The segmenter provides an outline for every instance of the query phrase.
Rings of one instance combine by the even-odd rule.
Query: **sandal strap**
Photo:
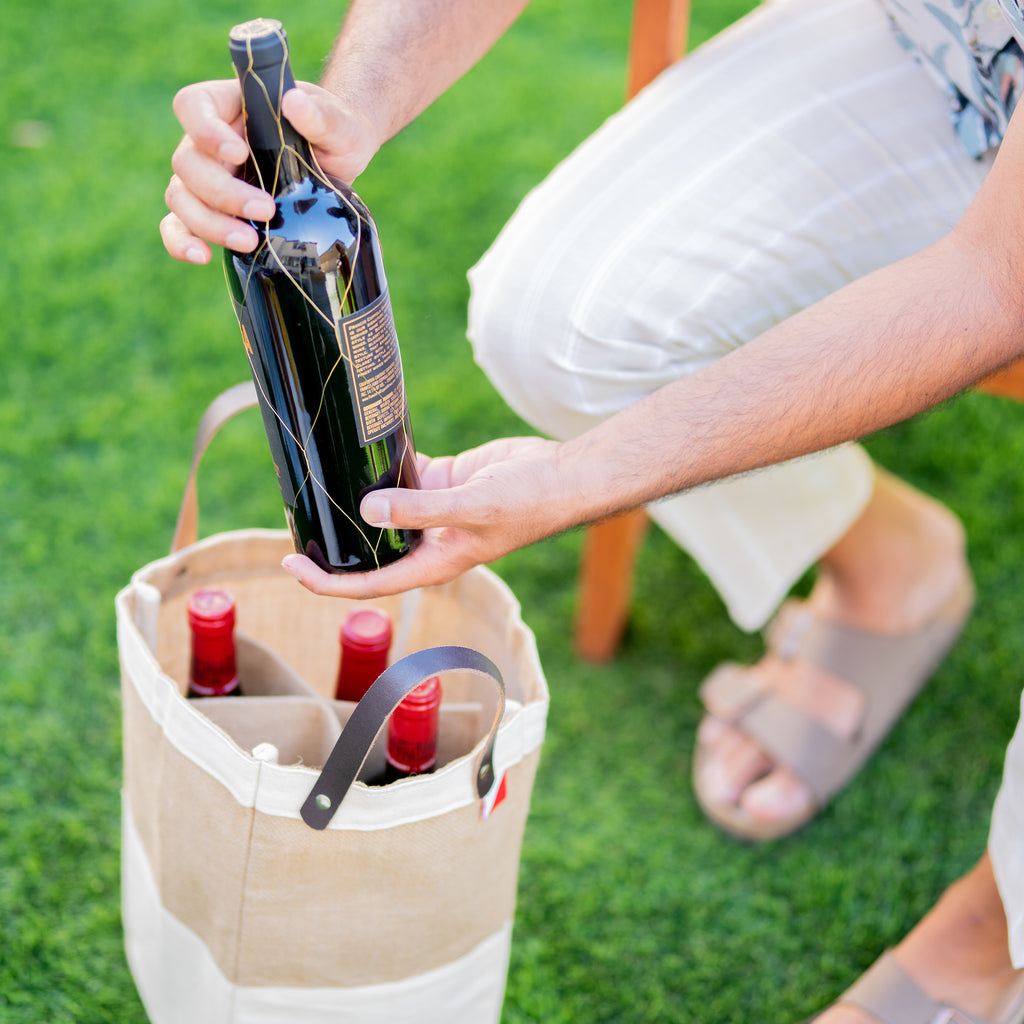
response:
[[[766,629],[766,642],[774,655],[789,660],[801,659],[861,690],[864,695],[864,717],[856,734],[850,739],[843,738],[762,686],[755,671],[729,664],[711,674],[700,693],[720,717],[747,733],[773,760],[798,776],[809,788],[822,807],[842,787],[886,734],[915,696],[961,630],[963,617],[940,617],[913,633],[889,636],[816,619],[802,601],[787,601]]]
[[[736,721],[737,726],[759,745],[773,763],[784,767],[799,778],[811,791],[817,803],[822,805],[847,782],[850,774],[850,762],[857,754],[858,742],[847,740],[770,692],[765,692]]]
[[[723,662],[714,668],[699,687],[698,696],[707,711],[724,722],[734,723],[765,694],[765,687],[762,679],[756,671],[733,662]]]
[[[985,1024],[985,1022],[956,1007],[939,1003],[928,996],[900,966],[891,953],[886,952],[841,996],[839,1001],[852,1004],[874,1017],[882,1024]]]
[[[767,688],[757,671],[732,663],[723,663],[713,670],[701,686],[699,695],[706,709],[720,720],[739,728],[758,744],[775,764],[783,765],[807,784],[818,801],[822,802],[842,785],[848,775],[847,758],[850,744],[827,728],[779,698]]]
[[[768,649],[779,657],[788,660],[803,660],[860,689],[870,704],[892,704],[894,692],[898,701],[901,687],[893,684],[893,680],[915,679],[928,674],[964,625],[961,617],[940,617],[908,634],[888,635],[816,619],[802,601],[786,601],[766,628],[765,637]]]

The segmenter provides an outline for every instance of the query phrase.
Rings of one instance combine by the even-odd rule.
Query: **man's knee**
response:
[[[565,433],[559,425],[561,412],[574,383],[575,371],[567,367],[563,350],[572,346],[570,312],[573,294],[570,284],[552,277],[540,278],[518,257],[504,252],[500,240],[469,273],[470,290],[468,333],[476,361],[512,408],[538,429],[554,434]]]

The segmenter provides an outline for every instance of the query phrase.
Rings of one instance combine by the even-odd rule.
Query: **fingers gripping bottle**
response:
[[[254,253],[225,252],[225,269],[296,549],[330,572],[370,571],[407,554],[417,537],[415,532],[372,527],[361,518],[358,504],[367,491],[382,487],[420,487],[399,350],[376,228],[363,202],[345,185],[328,178],[317,165],[310,146],[281,115],[281,98],[295,84],[289,64],[287,38],[279,21],[260,19],[236,26],[230,33],[230,51],[241,85],[250,158],[240,173],[275,197],[277,210],[269,222],[252,222],[261,240]]]

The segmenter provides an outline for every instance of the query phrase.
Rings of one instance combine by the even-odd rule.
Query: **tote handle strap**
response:
[[[496,711],[475,771],[474,784],[478,796],[483,799],[496,783],[493,760],[495,738],[505,709],[505,684],[497,667],[485,656],[469,648],[449,646],[430,648],[415,652],[395,662],[377,679],[354,709],[300,812],[304,821],[315,830],[326,828],[361,769],[376,739],[393,711],[409,692],[429,678],[447,671],[462,670],[474,671],[487,677],[495,684],[498,697]],[[254,382],[250,380],[236,385],[219,394],[206,409],[197,428],[190,470],[171,547],[172,554],[196,542],[198,535],[197,471],[206,448],[224,424],[236,415],[258,404]]]
[[[199,422],[194,443],[190,472],[183,497],[171,547],[172,554],[196,542],[198,535],[198,500],[196,482],[198,468],[202,457],[210,442],[224,424],[236,415],[256,405],[257,401],[255,386],[251,379],[225,390],[210,403]]]
[[[495,738],[505,709],[505,687],[501,674],[493,662],[475,650],[457,646],[442,646],[417,651],[393,663],[379,676],[356,706],[300,811],[303,820],[313,829],[321,830],[327,827],[362,767],[377,737],[393,711],[414,688],[433,676],[447,671],[467,670],[482,674],[496,685],[498,697],[496,711],[474,774],[474,784],[477,796],[483,799],[497,783],[493,762]]]

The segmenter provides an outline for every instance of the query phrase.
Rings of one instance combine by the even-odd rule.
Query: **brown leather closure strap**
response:
[[[393,663],[376,680],[354,709],[300,812],[307,825],[318,830],[326,828],[358,775],[377,737],[392,712],[410,691],[432,676],[454,670],[470,670],[487,676],[497,687],[498,698],[495,714],[473,779],[477,795],[482,800],[497,783],[493,762],[494,743],[505,705],[505,691],[503,679],[497,667],[485,656],[469,648],[454,646],[442,646],[417,651]]]

